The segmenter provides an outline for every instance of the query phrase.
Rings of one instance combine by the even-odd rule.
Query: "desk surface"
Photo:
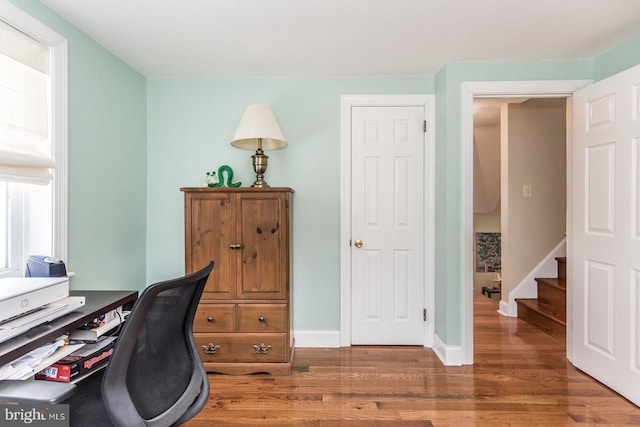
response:
[[[18,336],[4,342],[0,343],[0,366],[7,364],[34,349],[50,342],[62,335],[74,330],[110,310],[133,303],[138,297],[138,291],[71,291],[69,296],[86,296],[85,305],[55,320],[37,326]]]

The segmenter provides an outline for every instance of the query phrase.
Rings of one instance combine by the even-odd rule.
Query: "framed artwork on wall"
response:
[[[501,270],[501,233],[489,232],[477,232],[475,241],[476,253],[476,272],[492,272]]]

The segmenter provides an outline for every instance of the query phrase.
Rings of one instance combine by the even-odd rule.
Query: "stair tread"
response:
[[[528,308],[556,322],[566,326],[566,320],[559,318],[554,314],[559,310],[556,307],[549,304],[547,304],[536,299],[516,298],[516,303],[524,305]]]

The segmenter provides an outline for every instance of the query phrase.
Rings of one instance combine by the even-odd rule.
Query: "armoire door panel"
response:
[[[232,223],[233,219],[231,213],[231,198],[225,194],[216,194],[203,198],[195,196],[191,199],[190,213],[191,227],[194,231],[192,241],[187,246],[191,251],[190,260],[187,273],[196,271],[212,259],[216,266],[210,275],[202,297],[204,299],[226,299],[235,297],[235,255],[230,247],[232,243],[234,229]],[[187,233],[187,239],[191,233]]]
[[[280,194],[266,194],[262,195],[246,194],[239,194],[238,201],[237,218],[239,237],[242,246],[241,251],[241,259],[238,260],[237,273],[241,280],[237,281],[238,285],[237,294],[238,298],[267,298],[271,299],[286,298],[287,263],[273,261],[287,259],[286,248],[287,237],[286,232],[285,197]]]

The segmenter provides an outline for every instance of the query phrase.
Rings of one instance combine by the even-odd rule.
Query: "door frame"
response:
[[[389,107],[409,107],[413,106],[424,107],[427,130],[425,137],[424,157],[423,162],[425,168],[424,181],[425,194],[424,207],[424,296],[427,313],[424,342],[424,347],[432,347],[435,330],[434,300],[435,296],[434,283],[434,235],[435,225],[434,216],[435,118],[435,95],[341,95],[341,202],[340,225],[340,346],[351,346],[352,331],[351,324],[351,245],[351,205],[352,201],[351,188],[351,147],[352,143],[351,132],[351,112],[353,107],[372,107],[376,106]]]
[[[461,254],[460,275],[463,288],[461,302],[462,348],[463,364],[473,364],[474,343],[473,338],[473,271],[474,265],[473,242],[473,98],[499,98],[522,97],[540,98],[571,97],[573,92],[592,83],[592,80],[537,80],[535,81],[494,81],[462,82],[461,89],[462,162],[461,169],[462,194],[461,213]],[[571,106],[567,104],[567,223],[567,233],[571,230],[572,194],[571,169],[571,149],[572,121],[570,120]],[[567,357],[571,359],[571,344],[572,321],[570,314],[571,288],[569,286],[567,302]],[[572,245],[571,235],[567,234],[567,257],[570,258]],[[508,311],[501,300],[499,312],[506,313]]]

